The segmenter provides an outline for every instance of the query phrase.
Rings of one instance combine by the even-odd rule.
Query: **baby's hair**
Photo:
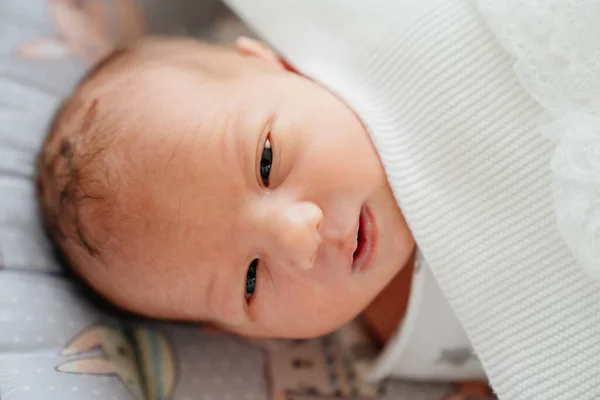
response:
[[[71,96],[61,104],[54,117],[38,158],[36,184],[43,218],[50,237],[63,257],[70,258],[64,251],[64,243],[69,240],[86,251],[90,257],[100,258],[100,246],[89,234],[80,217],[81,209],[87,201],[106,201],[105,194],[100,190],[93,191],[90,186],[99,187],[93,180],[97,174],[88,175],[87,167],[98,162],[106,146],[98,146],[110,138],[92,137],[107,134],[106,129],[98,130],[98,98],[88,95],[90,88],[110,70],[127,57],[128,50],[120,49],[112,52],[94,66],[84,77],[76,87]]]

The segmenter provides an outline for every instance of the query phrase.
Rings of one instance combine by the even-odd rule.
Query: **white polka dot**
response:
[[[99,396],[100,394],[101,393],[97,390],[94,390],[93,393],[94,395]]]
[[[17,298],[16,297],[12,297],[10,300],[11,303],[16,304],[19,302]]]
[[[35,340],[36,340],[37,343],[42,343],[43,341],[43,337],[41,336],[37,336]]]
[[[9,322],[10,320],[11,319],[7,316],[1,316],[0,318],[0,322]]]
[[[19,372],[19,370],[15,368],[16,369],[13,369],[9,372],[12,374],[18,374]]]
[[[76,325],[75,321],[71,320],[69,321],[68,322],[68,326],[71,327],[75,327]]]
[[[37,368],[36,371],[38,373],[43,373],[44,372],[43,368]]]
[[[75,392],[79,391],[79,388],[74,386],[75,387],[71,387],[71,391]]]
[[[47,319],[50,324],[55,324],[56,322],[55,318],[51,317],[50,317]]]
[[[23,385],[22,390],[26,392],[31,390],[31,387],[29,386],[24,386]]]
[[[25,317],[25,320],[29,322],[33,321],[34,320],[33,316],[28,315],[28,316]]]
[[[19,343],[21,342],[21,338],[18,336],[13,336],[12,341],[14,343]]]
[[[55,389],[55,387],[51,385],[52,386],[48,386],[47,389],[49,391],[54,391]]]

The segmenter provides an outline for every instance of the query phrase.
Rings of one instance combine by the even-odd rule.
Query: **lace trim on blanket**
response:
[[[555,144],[551,164],[555,211],[561,235],[582,267],[593,276],[600,280],[600,0],[475,0],[482,14],[506,50],[516,57],[514,67],[517,77],[527,92],[540,103],[544,110],[537,125],[540,133]]]

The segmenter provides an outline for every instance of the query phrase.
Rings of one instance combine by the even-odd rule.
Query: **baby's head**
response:
[[[388,185],[380,160],[361,121],[341,100],[322,87],[292,70],[263,44],[241,38],[234,49],[212,46],[191,40],[155,38],[110,55],[88,75],[58,113],[39,160],[39,188],[42,207],[51,235],[76,272],[102,295],[123,308],[152,317],[213,322],[242,335],[280,337],[308,337],[331,331],[355,316],[396,276],[411,254],[415,244]]]

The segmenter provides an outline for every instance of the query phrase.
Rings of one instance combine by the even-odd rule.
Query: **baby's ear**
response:
[[[243,36],[241,36],[236,39],[236,49],[242,54],[247,56],[260,58],[277,67],[286,69],[282,60],[269,46],[262,42]]]

